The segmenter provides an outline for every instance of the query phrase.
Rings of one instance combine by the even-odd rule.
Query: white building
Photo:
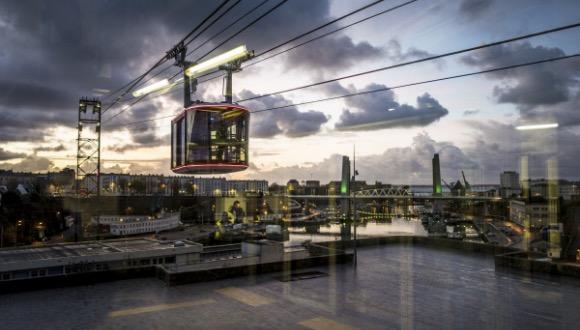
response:
[[[180,213],[170,213],[157,218],[149,216],[135,215],[128,216],[114,215],[104,215],[92,218],[93,224],[108,226],[111,234],[116,236],[133,235],[149,233],[156,233],[162,231],[176,228],[181,225],[180,217]]]
[[[138,195],[145,195],[149,196],[153,195],[170,196],[174,194],[189,196],[234,196],[246,192],[268,192],[268,181],[264,180],[228,180],[222,177],[214,177],[208,178],[185,176],[141,175],[118,174],[110,173],[100,175],[101,195],[107,196]],[[87,176],[82,184],[92,191],[96,190],[95,181],[93,177]]]

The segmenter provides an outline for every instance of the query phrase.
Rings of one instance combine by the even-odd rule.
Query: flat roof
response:
[[[83,242],[79,243],[65,243],[39,247],[30,247],[16,248],[0,249],[0,264],[16,262],[25,262],[46,260],[71,257],[93,256],[116,253],[146,251],[169,249],[174,248],[172,242],[162,243],[159,241],[141,238],[135,239],[123,239]],[[191,244],[184,242],[186,246]]]

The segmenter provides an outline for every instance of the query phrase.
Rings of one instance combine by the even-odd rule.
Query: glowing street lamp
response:
[[[133,92],[132,94],[134,97],[138,97],[146,95],[150,93],[155,92],[161,90],[170,86],[168,79],[164,79],[157,82],[142,88]]]
[[[244,58],[249,56],[250,54],[245,45],[242,45],[229,51],[212,58],[208,60],[194,65],[190,67],[185,70],[185,74],[190,77],[196,77],[207,71],[217,68],[221,65],[223,65],[236,60]]]
[[[519,130],[536,130],[545,129],[556,128],[559,126],[558,123],[548,123],[546,124],[541,124],[527,125],[517,126],[516,129]]]

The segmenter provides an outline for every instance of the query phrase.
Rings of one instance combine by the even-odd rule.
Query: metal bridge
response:
[[[395,187],[381,188],[370,189],[355,191],[354,193],[356,197],[385,197],[389,198],[392,196],[408,197],[412,197],[413,195],[408,186],[403,186],[399,187]]]
[[[341,195],[286,195],[285,197],[296,199],[350,199],[354,198],[359,199],[383,199],[428,200],[455,200],[478,201],[502,201],[501,197],[478,196],[478,195],[461,196],[447,195],[414,194],[409,188],[405,186],[394,187],[371,189],[362,190],[354,192],[354,195],[347,196]]]

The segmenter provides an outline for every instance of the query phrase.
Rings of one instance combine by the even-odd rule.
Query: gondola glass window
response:
[[[173,120],[172,125],[172,170],[177,173],[184,174],[200,174],[227,173],[244,170],[248,167],[248,143],[249,111],[245,108],[237,105],[227,104],[199,104],[188,108]]]

